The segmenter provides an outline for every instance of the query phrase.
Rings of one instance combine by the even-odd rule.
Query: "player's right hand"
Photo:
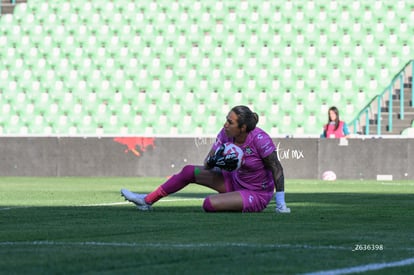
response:
[[[209,157],[207,161],[207,166],[210,168],[217,167],[227,171],[232,171],[236,169],[238,164],[238,159],[235,153],[231,153],[226,155],[223,155],[224,149],[225,149],[225,145],[223,144],[216,152],[213,156]]]
[[[209,168],[212,168],[216,166],[217,160],[218,157],[222,156],[225,148],[225,146],[224,144],[219,147],[219,148],[215,153],[213,156],[209,156],[206,163]]]
[[[231,153],[224,156],[222,156],[216,159],[216,163],[215,166],[227,171],[232,171],[236,169],[238,164],[238,159],[235,153]]]

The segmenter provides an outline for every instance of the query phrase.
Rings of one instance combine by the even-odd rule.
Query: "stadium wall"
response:
[[[35,176],[58,177],[74,176],[97,177],[141,177],[145,176],[156,177],[170,176],[178,171],[186,164],[201,164],[214,141],[214,138],[170,138],[124,137],[85,138],[79,137],[0,137],[0,176]],[[391,177],[395,180],[407,179],[414,180],[414,156],[408,152],[414,152],[414,139],[381,139],[377,138],[340,140],[336,139],[294,138],[279,138],[273,140],[277,146],[279,158],[284,166],[286,178],[307,179],[319,179],[324,171],[333,170],[336,174],[338,179],[386,179]]]

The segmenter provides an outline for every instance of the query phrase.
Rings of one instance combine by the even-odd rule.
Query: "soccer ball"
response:
[[[336,174],[332,171],[325,171],[322,175],[322,179],[326,181],[335,181],[336,179]]]
[[[242,149],[238,146],[233,143],[230,142],[224,143],[225,148],[223,152],[223,156],[225,156],[234,152],[238,160],[237,167],[235,170],[238,170],[241,166],[243,164],[244,158],[243,159],[244,154]],[[221,147],[217,148],[216,153],[220,148]]]

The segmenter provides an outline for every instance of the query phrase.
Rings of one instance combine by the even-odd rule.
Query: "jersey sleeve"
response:
[[[276,148],[271,138],[268,134],[263,131],[262,131],[258,133],[254,139],[255,146],[258,154],[261,158],[264,158],[268,156],[273,152],[277,149]]]

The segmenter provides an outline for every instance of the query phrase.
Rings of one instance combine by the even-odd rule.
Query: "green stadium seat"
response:
[[[141,119],[139,132],[166,133],[194,133],[198,131],[211,134],[214,127],[201,129],[195,119],[182,123],[186,115],[194,116],[194,104],[200,107],[208,122],[220,127],[224,116],[232,104],[248,104],[266,115],[263,127],[275,133],[319,133],[319,117],[322,113],[325,122],[327,105],[346,103],[346,110],[350,110],[349,117],[387,85],[390,79],[410,57],[413,38],[409,30],[413,28],[412,14],[408,4],[403,2],[387,5],[376,2],[369,6],[361,2],[345,3],[312,1],[299,5],[297,1],[278,2],[230,1],[209,3],[189,1],[171,2],[166,1],[150,2],[120,0],[116,2],[100,3],[76,1],[33,3],[18,5],[13,16],[5,15],[0,18],[0,52],[0,89],[12,94],[24,91],[27,97],[15,107],[26,111],[24,104],[42,93],[49,93],[49,104],[56,101],[60,107],[53,112],[38,100],[34,101],[35,107],[39,105],[46,116],[51,113],[58,118],[63,112],[72,113],[77,122],[69,120],[65,129],[56,130],[54,124],[41,123],[31,128],[30,121],[14,120],[18,125],[11,131],[40,131],[45,124],[44,131],[72,133],[110,133],[138,131],[127,127],[128,115],[134,116],[136,106],[154,117],[164,117],[161,123],[151,120]],[[112,117],[112,123],[98,124],[94,118],[89,125],[80,124],[81,118],[97,112],[102,102],[111,102],[113,108],[102,115],[108,122]],[[308,126],[296,120],[291,111],[305,115],[312,113],[316,122]],[[169,117],[168,102],[164,97],[167,90],[175,106],[182,105],[172,121]],[[71,105],[83,99],[81,112],[76,114]],[[59,102],[70,90],[73,95],[72,103]],[[296,95],[289,101],[282,101],[287,90]],[[290,125],[282,123],[289,118],[293,119]],[[192,90],[193,102],[186,96]],[[210,99],[211,92],[217,97]]]

